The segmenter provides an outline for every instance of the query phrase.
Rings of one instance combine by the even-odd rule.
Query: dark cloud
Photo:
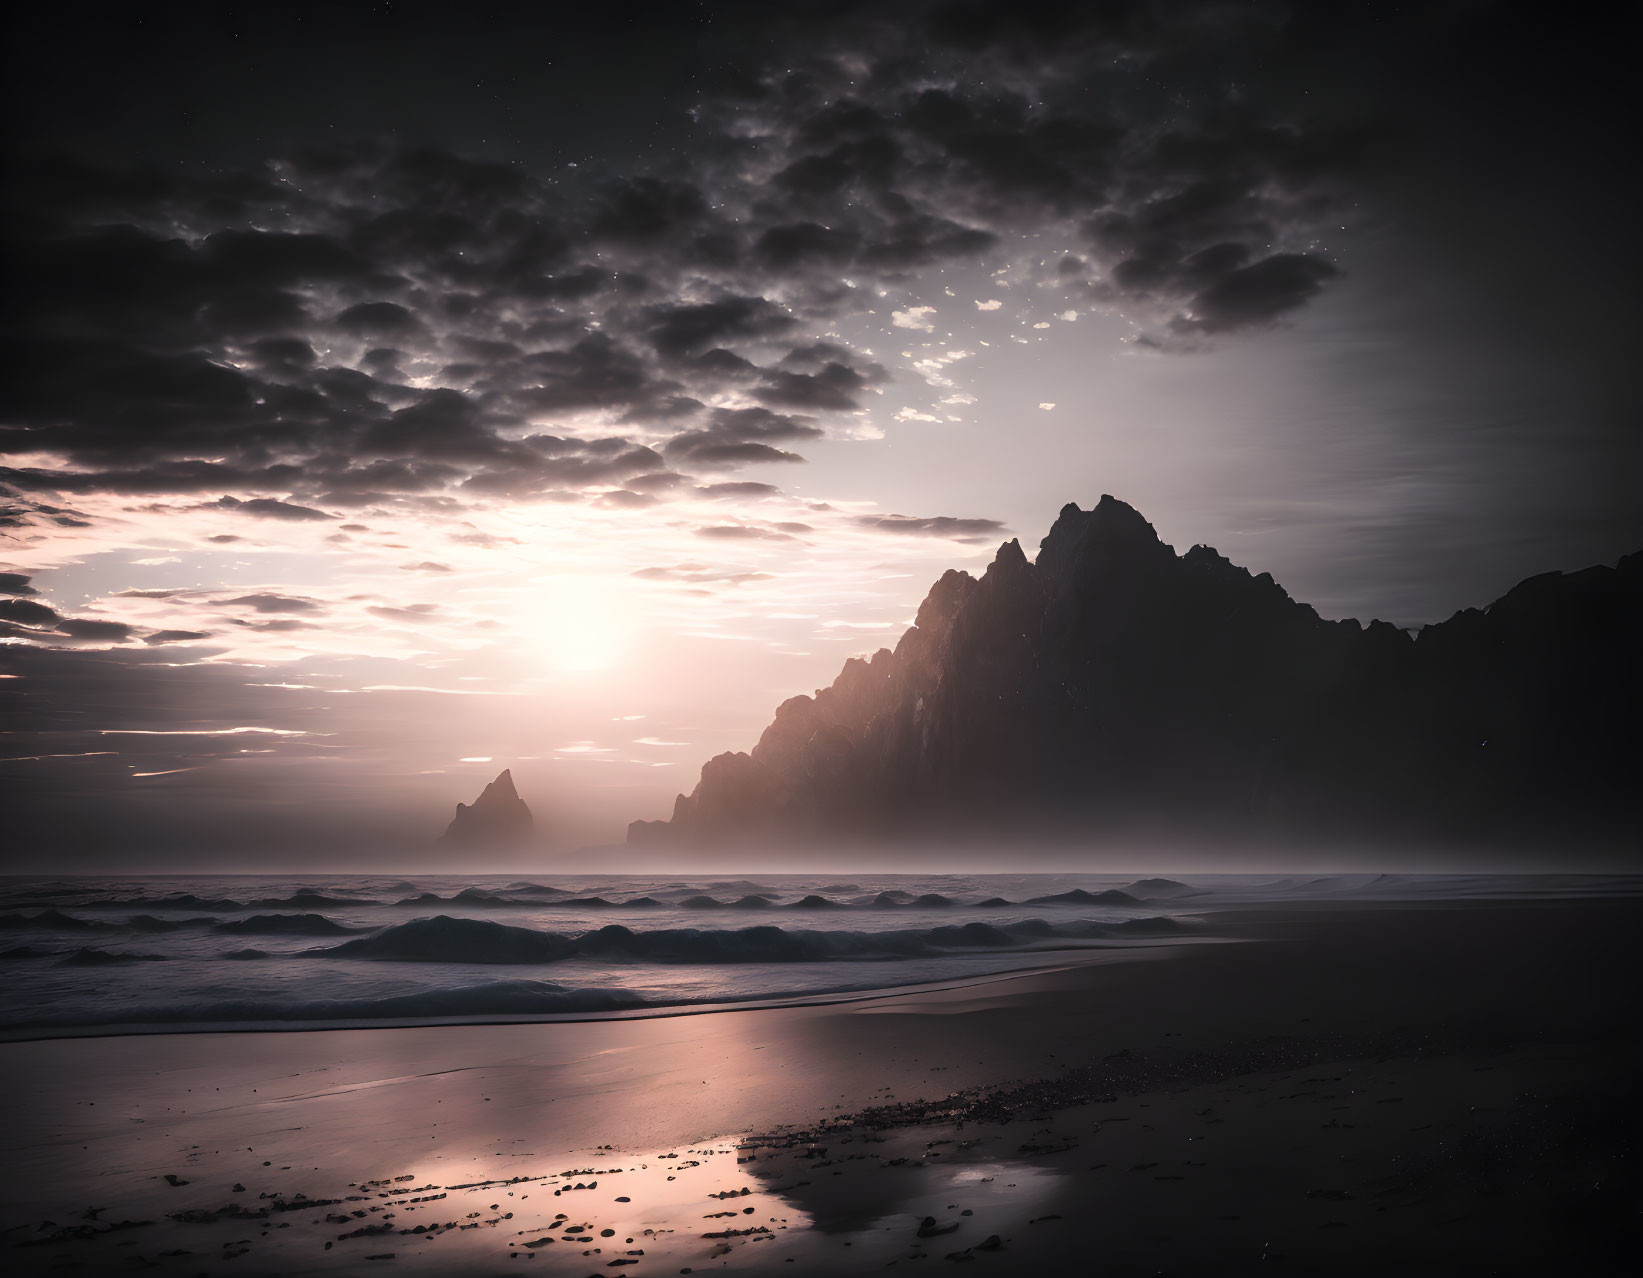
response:
[[[143,637],[143,641],[146,645],[155,646],[173,643],[193,642],[210,638],[210,632],[172,629],[152,631]]]
[[[294,376],[313,366],[318,358],[312,344],[303,338],[284,336],[259,339],[249,345],[248,353],[261,367],[263,371],[276,375]]]
[[[413,337],[420,333],[422,326],[414,314],[404,306],[386,301],[374,301],[353,305],[337,316],[336,325],[347,333],[379,339],[385,337]]]
[[[370,614],[386,620],[421,624],[437,619],[438,606],[431,604],[414,604],[403,607],[370,605],[365,609]]]
[[[753,251],[755,259],[765,266],[783,271],[801,267],[843,267],[855,257],[861,245],[860,234],[851,230],[826,227],[810,222],[768,228],[755,241]]]
[[[705,428],[677,434],[663,445],[663,452],[670,459],[703,467],[715,467],[763,461],[802,461],[800,456],[774,447],[772,443],[818,438],[823,432],[812,417],[778,413],[766,408],[714,409]]]
[[[433,457],[456,461],[484,462],[504,455],[502,441],[491,431],[479,403],[457,391],[442,387],[366,428],[358,441],[363,451],[389,457]],[[434,478],[433,472],[422,472],[408,465],[377,462],[353,469],[331,481],[334,488],[340,479],[345,487],[356,481],[361,488],[385,487],[374,478],[384,475],[392,476],[389,488],[410,479],[418,487],[424,487],[423,476]],[[452,478],[457,472],[446,468],[437,478]]]
[[[813,418],[774,412],[764,408],[722,409],[715,409],[710,416],[707,431],[717,437],[725,439],[772,441],[787,441],[816,438],[823,434]]]
[[[32,595],[38,593],[30,584],[31,576],[27,574],[8,572],[0,572],[0,593],[12,595]]]
[[[858,526],[872,531],[907,536],[950,538],[968,541],[990,540],[1005,527],[1001,522],[989,519],[941,517],[916,517],[891,514],[882,516],[858,516],[855,521]]]
[[[226,488],[286,488],[298,475],[295,467],[270,467],[258,470],[206,461],[159,462],[134,469],[73,471],[37,469],[0,469],[0,475],[8,482],[21,488],[80,493],[103,492],[124,495],[163,493],[195,493]],[[238,499],[226,498],[219,503],[225,506],[240,505]],[[41,507],[42,513],[57,513],[50,507]]]
[[[334,519],[331,515],[313,508],[270,498],[243,500],[224,495],[215,505],[251,516],[297,522],[325,520]]]
[[[717,500],[751,498],[778,495],[780,490],[776,485],[752,481],[727,481],[697,487],[695,491],[699,495]]]
[[[940,216],[919,214],[903,216],[885,225],[883,237],[864,248],[861,266],[896,280],[917,269],[952,260],[985,260],[1000,244],[1001,237],[993,232],[956,223]]]
[[[322,611],[322,605],[313,600],[267,593],[257,593],[214,602],[217,607],[245,607],[260,613],[305,613]]]
[[[657,471],[635,476],[626,481],[626,485],[629,489],[646,492],[667,492],[689,482],[688,476],[674,471]],[[755,485],[762,488],[767,486]]]
[[[665,356],[680,357],[699,353],[733,339],[770,339],[791,331],[799,322],[783,308],[761,296],[732,296],[701,304],[657,306],[651,309],[649,335],[652,345]]]
[[[802,456],[759,443],[718,443],[709,438],[693,440],[688,446],[675,450],[677,455],[702,468],[732,468],[756,463],[771,462],[793,463],[805,461]]]
[[[610,184],[604,191],[593,216],[591,230],[595,236],[611,240],[650,243],[675,236],[680,231],[704,222],[708,215],[708,206],[700,191],[688,183],[651,178],[638,179]]]
[[[0,599],[0,619],[26,626],[54,628],[59,620],[59,614],[48,606],[26,599]]]
[[[776,540],[789,541],[794,539],[791,534],[772,529],[748,525],[716,525],[699,527],[694,531],[697,536],[719,540]]]
[[[328,504],[356,508],[369,505],[388,504],[409,500],[407,494],[433,493],[464,472],[455,467],[442,463],[379,460],[363,467],[355,467],[331,473],[316,471],[313,475],[314,483],[326,485],[318,498]],[[365,531],[361,525],[341,525],[341,531]]]
[[[234,619],[234,624],[258,632],[279,633],[318,628],[311,623],[293,618],[277,618],[264,621]]]
[[[125,623],[91,618],[68,618],[59,621],[56,627],[57,631],[72,638],[100,642],[105,641],[122,642],[132,637],[135,628]]]
[[[1339,271],[1326,261],[1310,255],[1284,254],[1270,257],[1220,276],[1195,296],[1190,314],[1184,322],[1212,334],[1272,321],[1316,295]]]
[[[661,499],[651,494],[641,493],[625,489],[609,490],[596,498],[595,505],[608,509],[643,509],[657,504]]]
[[[512,388],[507,399],[522,412],[557,413],[665,406],[677,384],[650,366],[640,352],[605,333],[593,333],[562,349],[544,349],[525,355],[512,364],[495,366],[481,385],[486,388],[505,375],[522,383]]]
[[[762,403],[781,408],[798,408],[816,411],[851,411],[860,406],[860,394],[869,386],[869,380],[855,369],[841,363],[830,363],[817,373],[801,373],[782,370],[771,372],[761,384],[754,388],[753,393]]]
[[[570,441],[547,437],[534,437],[494,467],[474,474],[461,486],[468,491],[517,497],[567,493],[596,484],[626,483],[629,478],[660,470],[664,459],[653,450],[616,438],[587,441]]]

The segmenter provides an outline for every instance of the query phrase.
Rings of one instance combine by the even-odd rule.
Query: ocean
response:
[[[0,1040],[117,1033],[523,1021],[662,1014],[717,1005],[844,998],[892,988],[968,981],[999,973],[1099,960],[1101,950],[1215,942],[1214,912],[1223,906],[1343,901],[1491,899],[1643,893],[1643,875],[1202,875],[1145,878],[1083,874],[818,876],[782,874],[757,878],[609,876],[196,876],[0,879]]]

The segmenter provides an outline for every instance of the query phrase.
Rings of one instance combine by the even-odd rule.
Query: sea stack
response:
[[[455,816],[439,841],[446,844],[465,846],[516,844],[527,840],[533,832],[533,817],[528,807],[516,792],[510,770],[505,769],[484,790],[472,806],[458,802]]]

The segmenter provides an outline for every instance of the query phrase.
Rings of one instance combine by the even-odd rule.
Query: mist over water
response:
[[[803,999],[981,977],[1025,968],[1100,960],[1104,951],[1216,940],[1215,910],[1265,901],[1284,908],[1331,901],[1510,898],[1643,893],[1643,875],[1193,875],[1177,878],[1079,874],[785,875],[752,878],[383,876],[226,876],[77,879],[12,878],[0,881],[0,1036],[15,1038],[139,1028],[172,1030],[562,1018],[761,1000]]]

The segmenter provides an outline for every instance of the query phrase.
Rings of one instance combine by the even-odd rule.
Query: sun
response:
[[[636,604],[629,585],[620,578],[567,574],[545,577],[533,582],[532,602],[526,627],[540,660],[553,670],[584,673],[608,670],[620,664],[633,647],[638,621]]]

